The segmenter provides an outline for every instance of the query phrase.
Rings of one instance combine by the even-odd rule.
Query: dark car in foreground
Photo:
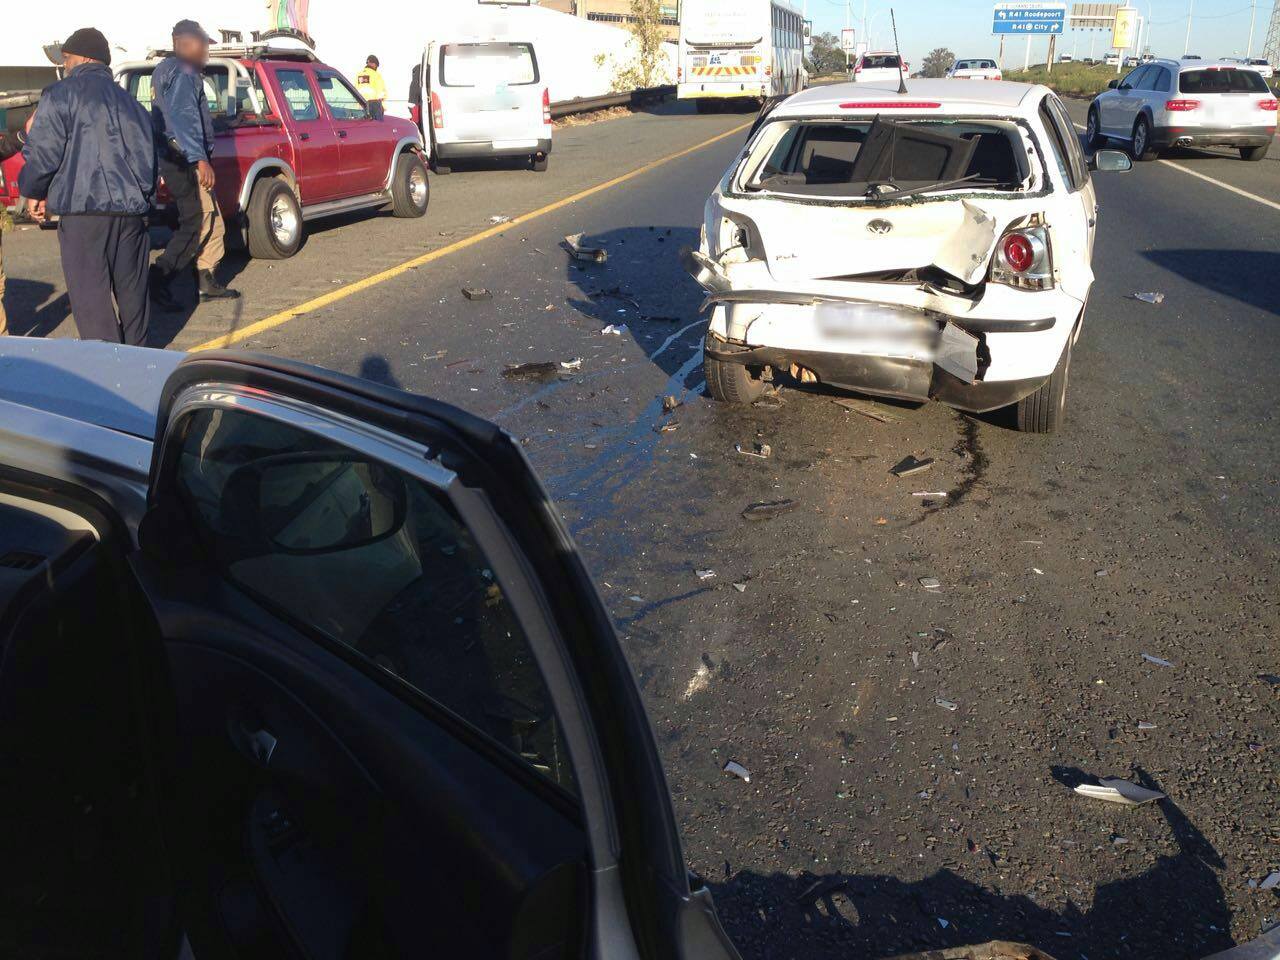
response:
[[[252,958],[736,958],[704,885],[688,874],[654,736],[609,617],[557,513],[514,440],[494,426],[442,403],[281,358],[238,353],[183,354],[95,343],[0,337],[0,809],[6,888],[0,903],[0,954],[7,957]],[[935,956],[1036,956],[981,948]]]

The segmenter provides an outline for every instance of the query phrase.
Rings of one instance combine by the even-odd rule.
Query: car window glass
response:
[[[1139,89],[1148,90],[1154,90],[1159,79],[1160,69],[1154,66],[1148,66],[1142,68],[1139,85]]]
[[[1135,88],[1142,72],[1146,70],[1146,67],[1139,67],[1128,74],[1123,78],[1120,85],[1129,88]]]
[[[1268,93],[1269,89],[1265,81],[1257,71],[1244,69],[1201,69],[1183,72],[1180,77],[1180,92],[1188,94],[1202,94],[1244,92]]]
[[[864,56],[862,64],[864,69],[879,69],[884,68],[895,69],[899,69],[899,59],[897,55],[893,54],[883,54],[879,55],[868,55]]]
[[[278,70],[276,75],[288,109],[292,118],[297,121],[307,121],[319,119],[319,112],[305,70]]]
[[[1171,73],[1167,68],[1161,67],[1155,68],[1156,76],[1152,89],[1163,92],[1169,92],[1171,88]]]
[[[538,82],[538,70],[532,46],[526,43],[470,43],[466,44],[446,44],[441,49],[440,84],[447,87],[472,87],[495,90],[511,86],[528,85]]]
[[[1049,151],[1062,177],[1069,187],[1074,187],[1070,169],[1067,158],[1067,152],[1068,148],[1049,105],[1050,98],[1046,97],[1041,103],[1040,110],[1040,115],[1048,134]]]
[[[1046,100],[1059,137],[1065,144],[1071,184],[1074,190],[1082,186],[1090,179],[1088,162],[1069,114],[1059,98],[1047,96]]]
[[[343,78],[334,73],[317,71],[316,77],[318,86],[334,120],[353,120],[366,119],[369,115],[366,107],[354,90]]]
[[[192,414],[181,424],[176,479],[178,493],[219,573],[268,609],[318,640],[362,659],[367,666],[399,681],[517,755],[539,773],[572,790],[574,782],[549,696],[524,634],[485,555],[447,500],[425,482],[308,432],[242,411],[203,409]]]

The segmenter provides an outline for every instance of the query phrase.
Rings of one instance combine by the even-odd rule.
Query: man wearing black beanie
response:
[[[24,151],[25,164],[19,178],[20,193],[29,198],[32,216],[41,221],[49,214],[59,215],[58,235],[71,309],[81,338],[143,345],[149,321],[147,276],[150,244],[145,218],[152,205],[156,181],[156,157],[149,116],[145,108],[116,83],[109,68],[111,53],[105,37],[96,29],[86,28],[75,31],[62,46],[64,79],[50,86],[40,99]]]

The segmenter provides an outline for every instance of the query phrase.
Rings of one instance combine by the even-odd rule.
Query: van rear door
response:
[[[441,141],[466,142],[491,141],[495,152],[526,147],[536,149],[540,139],[546,138],[543,104],[545,90],[532,44],[521,42],[442,43],[438,56],[438,82],[433,85],[433,107],[438,101],[443,124],[438,136]]]

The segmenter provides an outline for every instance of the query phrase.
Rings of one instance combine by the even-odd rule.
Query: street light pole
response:
[[[1247,48],[1246,49],[1246,61],[1252,58],[1252,46],[1254,35],[1256,12],[1256,0],[1251,0],[1251,14]]]
[[[1189,6],[1188,10],[1186,36],[1184,44],[1184,56],[1189,52],[1194,4],[1194,0],[1189,0]]]

